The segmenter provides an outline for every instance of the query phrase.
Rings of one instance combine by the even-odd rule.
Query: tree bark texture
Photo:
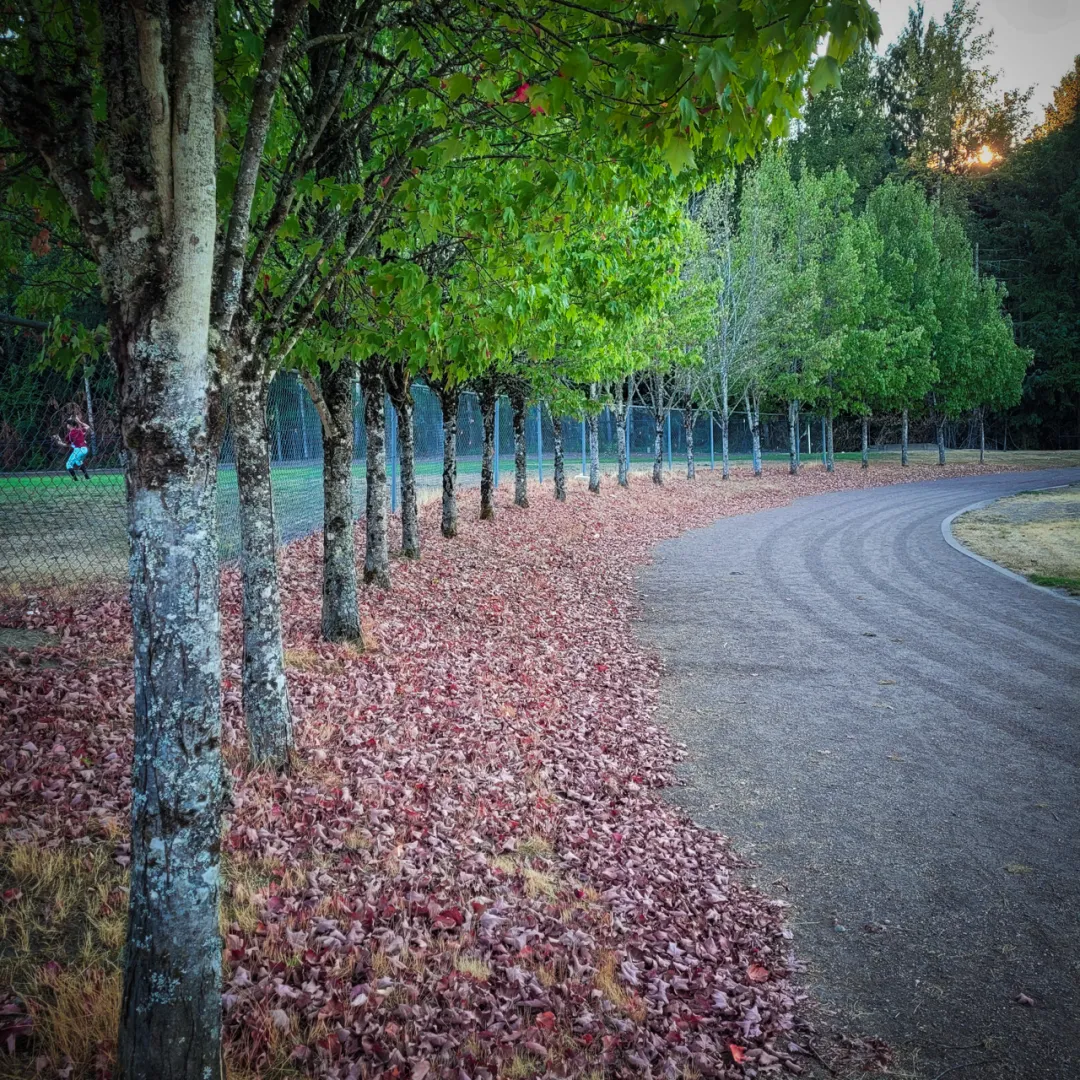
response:
[[[692,480],[696,478],[696,469],[695,465],[693,431],[695,419],[695,412],[689,408],[684,408],[683,413],[684,434],[686,445],[686,459],[687,479]]]
[[[617,481],[619,486],[625,488],[629,486],[628,476],[629,464],[627,449],[627,427],[630,413],[628,404],[621,397],[623,391],[621,385],[611,408],[614,416],[617,444]]]
[[[983,465],[985,454],[985,408],[980,407],[978,411],[979,437],[979,463]]]
[[[725,408],[721,415],[721,443],[722,465],[722,479],[726,480],[730,478],[730,457],[729,442],[730,418],[728,410]]]
[[[482,383],[479,394],[483,425],[483,445],[480,489],[481,503],[480,516],[481,520],[492,520],[495,516],[494,490],[495,428],[495,415],[498,404],[497,386],[492,378],[487,378]]]
[[[355,364],[344,361],[335,366],[325,362],[320,365],[320,381],[326,421],[323,426],[323,484],[324,506],[322,606],[321,628],[323,639],[333,642],[356,641],[361,639],[355,552],[352,471],[354,431],[353,392],[355,377]]]
[[[752,461],[753,475],[762,476],[762,462],[761,458],[759,409],[755,395],[752,402],[750,391],[748,389],[744,396],[744,400],[748,423],[750,427],[752,442]]]
[[[868,469],[869,465],[869,417],[864,415],[862,418],[861,457],[861,468]]]
[[[238,489],[243,626],[243,703],[252,764],[279,768],[285,765],[293,745],[292,721],[285,674],[281,626],[281,609],[267,419],[268,385],[260,358],[248,355],[238,359],[232,381],[231,406]]]
[[[419,559],[421,554],[418,518],[415,459],[415,433],[414,400],[409,388],[404,394],[393,401],[398,420],[399,461],[401,493],[401,553],[404,558]]]
[[[125,101],[126,112],[109,116],[110,215],[116,235],[97,234],[101,223],[79,207],[70,172],[46,161],[100,263],[119,384],[130,536],[130,592],[134,653],[134,749],[132,767],[130,890],[116,1074],[124,1080],[217,1080],[221,1075],[221,942],[218,923],[221,812],[224,794],[221,756],[219,570],[215,505],[222,413],[208,340],[216,224],[213,84],[216,8],[206,0],[171,7],[165,21],[170,48],[142,41],[131,5],[111,5],[102,13],[110,49],[104,78],[111,102]],[[153,108],[145,88],[150,79],[163,90]]]
[[[443,536],[448,539],[456,536],[458,531],[458,515],[456,495],[457,465],[457,435],[459,396],[457,389],[446,389],[439,393],[442,408],[443,426],[443,454],[441,531]]]
[[[561,418],[553,411],[552,416],[554,464],[553,468],[555,495],[556,501],[565,502],[566,496],[566,486],[563,435]]]
[[[790,475],[796,475],[798,471],[797,457],[799,436],[796,419],[795,401],[791,400],[788,405],[789,451],[789,471]]]
[[[526,424],[526,404],[524,391],[512,388],[509,396],[511,401],[515,456],[515,505],[525,508],[529,505],[527,495],[527,447]]]
[[[361,384],[364,394],[364,412],[367,443],[364,582],[385,589],[390,588],[388,529],[389,499],[387,480],[387,453],[385,395],[385,385],[381,369],[374,361],[361,365]]]
[[[801,467],[801,408],[799,400],[797,398],[793,403],[793,415],[795,430],[795,438],[794,459],[795,471],[797,474]]]
[[[826,469],[830,473],[834,471],[834,414],[832,402],[830,402],[827,409],[827,424]]]
[[[588,433],[589,468],[589,479],[588,486],[590,493],[599,494],[600,488],[598,422],[599,416],[594,412],[590,412],[587,419]]]
[[[664,430],[664,411],[654,412],[654,457],[652,475],[653,484],[663,485],[663,452]]]
[[[909,411],[905,408],[902,412],[901,439],[901,465],[905,467],[908,465],[908,443],[909,421]]]

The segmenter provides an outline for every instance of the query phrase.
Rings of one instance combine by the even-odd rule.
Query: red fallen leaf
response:
[[[22,893],[21,889],[13,887],[5,890],[2,895],[5,902],[14,902],[22,898]]]
[[[729,1043],[728,1048],[735,1063],[741,1063],[745,1060],[746,1049],[735,1043]]]
[[[757,964],[752,964],[747,970],[748,979],[753,982],[766,982],[769,978],[769,972],[763,965]]]
[[[543,1030],[553,1030],[555,1023],[555,1014],[550,1011],[545,1011],[538,1016],[535,1022],[537,1028]]]
[[[433,927],[437,929],[452,929],[461,925],[464,921],[464,916],[460,909],[456,907],[441,910],[439,914],[432,922]]]

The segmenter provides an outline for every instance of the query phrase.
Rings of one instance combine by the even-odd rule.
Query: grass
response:
[[[53,849],[17,844],[6,846],[0,858],[0,879],[7,900],[0,911],[0,984],[18,995],[32,1021],[32,1054],[47,1059],[56,1070],[69,1060],[75,1076],[90,1074],[98,1060],[114,1052],[121,995],[120,957],[126,929],[126,872],[113,862],[111,843],[89,848],[71,846]],[[27,1060],[22,1054],[0,1056],[0,1077],[26,1076]]]
[[[73,481],[64,473],[0,475],[0,531],[6,540],[0,551],[0,581],[5,589],[31,590],[45,586],[81,586],[96,582],[122,580],[127,570],[127,542],[124,480],[119,471],[97,472],[91,468],[91,481]],[[319,461],[274,464],[271,471],[277,529],[282,542],[308,535],[322,526],[322,475]],[[224,561],[235,559],[240,550],[236,469],[223,464],[218,473],[219,552]],[[1080,465],[1080,452],[990,452],[986,454],[987,463],[1017,469]],[[423,458],[416,463],[420,500],[437,497],[441,486],[442,459]],[[458,458],[459,479],[464,487],[477,484],[480,470],[480,456],[471,454]],[[362,512],[366,469],[359,462],[352,467],[356,512]],[[948,451],[949,463],[977,463],[978,451]],[[512,479],[513,458],[504,454],[500,459],[501,482],[505,490]],[[936,451],[916,450],[911,453],[912,464],[936,463]],[[630,465],[636,472],[651,468],[651,456],[636,451]],[[580,457],[571,451],[566,458],[568,479],[580,475]],[[899,452],[873,451],[873,463],[899,463]],[[696,448],[698,469],[709,469],[708,446]],[[766,462],[786,461],[787,453],[764,452]],[[600,462],[604,472],[614,470],[615,457],[604,455]],[[542,467],[544,479],[550,483],[552,460],[546,455]],[[534,456],[529,462],[531,484],[538,478],[537,462]],[[859,453],[838,453],[839,461],[858,461]],[[818,454],[803,456],[804,463],[813,467],[821,460]],[[746,465],[748,454],[731,455],[733,463]],[[671,464],[677,473],[684,467],[678,453]]]
[[[1062,589],[1074,595],[1080,595],[1080,484],[1057,490],[1025,492],[999,500],[982,509],[964,514],[953,523],[953,534],[972,550],[1013,571],[1024,575],[1035,584]]]

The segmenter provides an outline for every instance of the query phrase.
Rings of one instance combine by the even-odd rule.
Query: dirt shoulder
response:
[[[1063,588],[1073,595],[1080,595],[1080,485],[1071,485],[1057,490],[1031,491],[998,500],[989,506],[962,515],[952,525],[953,535],[975,552],[1042,585]]]

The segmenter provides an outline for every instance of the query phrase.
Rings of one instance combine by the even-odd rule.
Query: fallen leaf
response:
[[[767,968],[759,964],[752,964],[747,970],[748,978],[753,982],[766,982],[769,978],[769,973]]]
[[[746,1051],[744,1047],[732,1042],[728,1044],[728,1048],[735,1063],[741,1063],[745,1060]]]

